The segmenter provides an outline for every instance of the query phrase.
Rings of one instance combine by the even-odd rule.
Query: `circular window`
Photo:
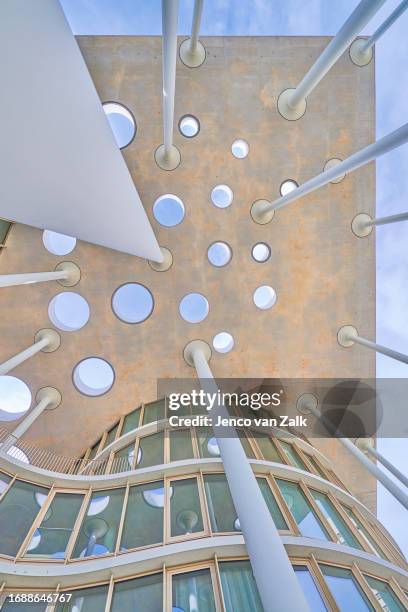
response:
[[[219,241],[221,242],[216,242],[210,245],[207,252],[208,259],[212,265],[218,267],[222,267],[228,264],[232,257],[232,251],[230,247],[227,243]]]
[[[164,488],[154,488],[143,491],[143,497],[146,503],[150,506],[157,508],[163,508],[165,501],[165,492]],[[169,487],[169,495],[171,499],[173,492],[173,487]]]
[[[184,205],[181,199],[174,195],[170,194],[165,194],[167,195],[160,196],[155,202],[153,206],[153,214],[157,222],[166,227],[172,227],[178,225],[183,220],[185,213]]]
[[[283,182],[280,187],[280,192],[281,196],[284,196],[288,194],[298,187],[298,186],[297,182],[291,179],[288,179]]]
[[[255,304],[259,309],[263,310],[270,309],[275,303],[277,298],[275,290],[271,287],[266,285],[265,286],[261,286],[256,289],[253,294],[253,300]]]
[[[114,293],[112,297],[112,308],[117,317],[124,322],[133,324],[145,321],[152,313],[154,306],[154,301],[151,292],[145,286],[138,283],[128,283],[119,287]]]
[[[218,185],[213,188],[211,195],[211,199],[214,205],[219,208],[225,208],[231,205],[233,198],[233,193],[230,187],[226,185]]]
[[[44,230],[42,238],[45,248],[51,253],[59,256],[66,255],[73,251],[76,245],[76,238],[48,230]]]
[[[207,445],[207,449],[210,455],[216,457],[220,456],[220,450],[217,441],[215,437],[212,437],[208,440]]]
[[[236,139],[232,144],[231,149],[232,153],[236,158],[241,159],[245,158],[248,155],[249,151],[249,147],[248,143],[244,140],[240,139]]]
[[[10,421],[18,419],[30,408],[32,399],[31,393],[27,385],[21,380],[13,376],[3,375],[0,378],[0,420],[5,421]]]
[[[209,304],[207,299],[202,295],[198,293],[190,293],[183,297],[179,306],[179,311],[182,318],[189,323],[198,323],[202,321],[207,317],[209,310]]]
[[[230,333],[226,332],[220,332],[214,336],[213,341],[213,346],[215,350],[220,353],[227,353],[233,349],[234,345],[234,338]]]
[[[120,149],[127,147],[133,139],[136,133],[136,122],[131,112],[122,104],[115,102],[107,102],[103,104],[103,108],[111,128],[117,144]]]
[[[57,295],[49,302],[48,313],[49,317],[54,326],[63,331],[75,331],[80,329],[88,322],[90,314],[89,306],[86,300],[80,295],[74,292],[67,291]]]
[[[83,360],[76,365],[73,371],[73,381],[76,388],[85,395],[92,396],[98,396],[102,395],[110,390],[114,382],[115,375],[112,366],[104,359],[96,357],[90,357]]]
[[[256,244],[252,247],[252,256],[254,260],[260,263],[262,263],[266,261],[270,258],[271,254],[271,250],[269,245],[265,243],[261,242]]]
[[[200,129],[200,124],[198,119],[191,115],[185,115],[180,119],[179,124],[179,129],[182,135],[188,138],[192,138],[197,135]]]

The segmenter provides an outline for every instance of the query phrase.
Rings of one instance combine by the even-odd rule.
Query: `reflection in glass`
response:
[[[164,430],[148,436],[146,436],[140,439],[139,446],[137,468],[143,468],[161,464],[164,462]]]
[[[214,597],[214,592],[211,577],[210,569],[203,569],[187,573],[172,575],[172,608],[173,612],[216,612]]]
[[[100,556],[114,551],[116,542],[118,526],[120,521],[123,503],[125,488],[116,489],[93,492],[77,538],[73,554],[74,558],[93,556]]]
[[[325,494],[311,489],[310,491],[321,511],[332,528],[335,532],[339,542],[358,549],[363,549],[333,505],[331,501]]]
[[[273,494],[269,485],[266,479],[259,477],[257,481],[274,522],[277,529],[284,530],[288,530],[288,526],[278,505]]]
[[[177,461],[189,459],[194,457],[192,442],[191,433],[190,429],[183,429],[179,430],[169,430],[170,452],[170,461]]]
[[[11,477],[1,472],[0,473],[0,495],[5,491],[8,485],[11,480]]]
[[[327,476],[323,470],[320,466],[318,462],[314,456],[308,454],[308,458],[310,462],[313,466],[317,472],[323,479],[327,480]]]
[[[382,610],[386,612],[403,612],[406,610],[391,589],[388,584],[382,581],[369,576],[364,576],[369,585]]]
[[[387,558],[381,549],[365,527],[349,507],[341,504],[343,509],[347,514],[354,525],[366,542],[371,550],[378,556],[386,560]]]
[[[111,612],[137,611],[144,612],[163,612],[163,579],[161,573],[120,582],[115,584],[113,594],[111,608]]]
[[[328,536],[324,528],[310,506],[299,486],[295,483],[277,479],[276,481],[283,496],[293,516],[302,535],[306,537],[328,540]]]
[[[163,512],[165,495],[164,494],[164,484],[162,480],[156,482],[130,487],[120,549],[122,551],[158,543],[163,542]]]
[[[201,507],[198,486],[196,478],[177,480],[172,482],[173,493],[170,504],[171,522],[171,537],[178,536],[204,531],[204,529],[201,511]]]
[[[370,612],[374,610],[359,587],[354,578],[351,571],[347,569],[323,565],[319,565],[325,577],[326,581],[340,611],[341,612],[347,612],[351,610],[354,612]]]
[[[161,420],[165,418],[165,401],[166,400],[162,399],[155,402],[150,403],[144,406],[143,425],[153,422]]]
[[[16,480],[6,493],[0,502],[0,554],[6,555],[15,556],[24,540],[35,518],[40,510],[40,507],[36,501],[35,496],[37,492],[47,495],[49,489],[17,480]]]
[[[249,561],[235,561],[231,562],[223,562],[219,563],[222,590],[226,612],[263,612],[263,608]]]
[[[252,432],[253,437],[254,437],[262,455],[265,460],[277,463],[283,463],[283,462],[273,442],[269,436],[260,432]]]
[[[84,497],[84,494],[56,493],[38,529],[34,534],[25,554],[25,556],[32,556],[44,558],[49,558],[64,559],[67,546]]]
[[[205,490],[212,531],[215,532],[232,532],[240,529],[237,519],[237,515],[230,492],[226,477],[222,474],[204,475]]]
[[[327,608],[309,571],[306,566],[294,566],[294,570],[311,611],[316,612],[326,612]]]
[[[283,450],[291,465],[305,471],[310,471],[305,464],[296,450],[293,445],[282,440],[279,440],[280,443]]]
[[[71,591],[68,592],[73,594],[69,602],[59,603],[56,608],[56,612],[100,612],[104,610],[108,591],[108,584],[100,586]],[[30,606],[30,612],[31,610],[31,604]]]
[[[114,461],[111,469],[111,473],[118,473],[128,471],[134,468],[134,456],[135,442],[133,442],[128,445],[115,452],[114,457]],[[140,458],[138,453],[138,459]]]
[[[118,422],[115,426],[108,431],[105,441],[103,445],[103,448],[105,448],[115,440],[117,430],[118,430],[119,423]]]
[[[120,435],[122,436],[127,433],[139,427],[140,416],[141,410],[139,406],[138,408],[133,411],[125,416],[122,430]]]
[[[220,457],[220,451],[216,440],[212,432],[212,428],[201,427],[196,429],[196,431],[199,448],[200,458],[215,458]]]

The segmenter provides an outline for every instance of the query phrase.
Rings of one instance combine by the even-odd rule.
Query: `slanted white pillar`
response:
[[[306,110],[306,99],[313,90],[332,67],[348,47],[355,37],[370,20],[381,7],[386,0],[362,0],[336,35],[327,46],[301,81],[296,88],[290,88],[283,91],[278,98],[278,110],[283,117],[289,120],[296,120],[303,116]]]
[[[177,48],[178,0],[162,0],[162,50],[163,56],[162,60],[163,80],[163,144],[158,147],[155,153],[155,159],[160,168],[167,170],[174,170],[180,163],[181,157],[179,151],[173,142],[174,109],[175,91]]]
[[[336,436],[336,439],[372,474],[391,494],[396,499],[408,510],[408,495],[402,491],[394,481],[393,481],[374,463],[349,439]],[[318,403],[317,398],[313,395],[308,393],[299,397],[297,404],[297,410],[303,414],[311,413],[326,427],[329,433],[333,433],[333,426],[324,417],[318,408]]]
[[[235,429],[213,425],[214,432],[216,437],[230,490],[238,516],[255,578],[264,609],[269,612],[282,612],[282,610],[296,610],[296,612],[305,612],[309,609],[282,542]],[[207,393],[216,394],[218,389],[208,363],[211,355],[211,349],[205,342],[197,340],[189,343],[184,350],[184,356],[188,364],[195,367],[202,389]],[[218,417],[228,418],[228,413],[223,403],[216,403],[209,414],[215,424]]]
[[[56,389],[52,387],[44,387],[37,392],[36,399],[37,403],[11,433],[15,440],[21,438],[24,434],[34,422],[42,413],[45,409],[55,409],[60,403],[62,398],[60,392]]]
[[[371,61],[373,54],[373,48],[375,44],[381,37],[395,22],[405,11],[408,7],[408,0],[403,0],[389,16],[369,38],[357,39],[353,42],[350,48],[350,57],[355,64],[359,66],[365,66]]]
[[[385,457],[374,447],[371,439],[363,438],[359,438],[356,442],[357,447],[364,452],[374,458],[379,462],[403,484],[408,488],[408,478],[402,473]]]
[[[347,325],[340,328],[337,335],[338,341],[341,346],[347,348],[351,347],[355,343],[362,345],[384,355],[392,358],[403,363],[408,364],[408,356],[392,349],[383,346],[359,336],[356,328],[351,325]]]
[[[255,201],[251,209],[251,215],[256,222],[263,224],[270,221],[275,210],[279,209],[287,205],[325,185],[338,179],[345,174],[355,170],[365,165],[392,150],[404,144],[408,141],[408,122],[399,128],[370,145],[353,154],[344,160],[330,167],[287,194],[271,202],[264,200]]]
[[[29,347],[9,359],[1,364],[0,365],[0,375],[6,374],[25,361],[36,354],[41,351],[46,352],[52,352],[58,349],[61,341],[60,336],[54,329],[41,329],[35,336],[35,342]]]
[[[22,273],[0,275],[0,287],[6,287],[31,284],[49,281],[57,281],[62,285],[68,287],[76,285],[80,279],[80,270],[77,265],[72,262],[62,262],[57,265],[54,271],[50,272]]]
[[[182,42],[179,52],[180,54],[180,58],[185,65],[192,68],[198,67],[202,65],[205,59],[206,55],[205,49],[202,43],[198,39],[203,7],[203,0],[195,0],[192,27],[191,37]]]
[[[382,225],[394,223],[408,220],[408,212],[398,214],[384,217],[380,218],[373,218],[369,215],[365,213],[360,213],[355,216],[352,222],[352,230],[355,235],[359,237],[365,237],[369,235],[372,231],[375,225]]]

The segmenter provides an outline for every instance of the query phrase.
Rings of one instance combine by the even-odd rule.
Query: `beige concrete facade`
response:
[[[279,115],[275,104],[281,90],[295,85],[326,45],[328,37],[265,37],[203,38],[208,57],[202,67],[190,70],[178,60],[175,111],[175,143],[181,152],[181,165],[173,172],[160,171],[154,160],[154,150],[162,143],[161,74],[161,37],[78,37],[79,44],[102,101],[120,101],[134,113],[138,128],[136,138],[123,153],[159,242],[173,251],[174,266],[165,273],[156,272],[143,260],[81,242],[69,256],[57,257],[44,250],[40,231],[15,224],[0,259],[0,274],[52,270],[59,261],[71,260],[81,267],[82,277],[75,290],[87,299],[91,310],[90,322],[79,332],[62,333],[61,347],[53,354],[39,354],[12,372],[26,381],[34,394],[41,387],[52,385],[62,392],[63,402],[56,410],[43,414],[25,436],[28,442],[72,456],[78,455],[120,416],[144,401],[154,399],[157,377],[189,377],[193,373],[181,357],[185,343],[198,337],[210,343],[215,333],[225,330],[233,334],[236,348],[228,355],[213,354],[211,365],[216,377],[366,377],[375,376],[375,354],[361,347],[342,349],[335,338],[340,325],[354,324],[364,338],[375,338],[375,235],[358,240],[349,228],[354,215],[363,211],[375,216],[375,164],[361,168],[340,183],[329,185],[276,213],[272,223],[261,227],[252,221],[249,212],[253,200],[277,198],[281,182],[289,178],[301,183],[320,172],[329,157],[344,158],[375,140],[374,63],[358,69],[346,53],[309,97],[306,115],[300,121],[288,122]],[[31,344],[37,329],[51,326],[47,313],[48,302],[57,292],[67,290],[54,283],[1,289],[0,358],[1,362]],[[116,318],[111,309],[111,295],[119,285],[133,280],[150,288],[156,304],[151,318],[139,325],[127,325]],[[105,357],[115,369],[116,379],[111,391],[98,399],[79,395],[71,381],[72,369],[79,360],[91,355]],[[370,508],[375,507],[375,482],[336,442],[319,442],[319,447],[335,460],[336,472]],[[166,229],[155,222],[151,209],[157,197],[172,192],[183,200],[186,210],[185,220],[177,227]],[[188,292],[202,292],[210,302],[210,314],[204,322],[195,326],[182,320],[177,311],[180,299]],[[234,252],[229,266],[217,270],[207,262],[207,247],[216,240],[227,241]],[[269,311],[258,311],[251,298],[255,287],[265,284],[273,285],[279,297],[275,306]],[[235,192],[232,206],[217,210],[211,203],[210,192],[216,184],[227,184]],[[197,138],[185,139],[176,129],[180,116],[190,113],[198,118],[202,127]],[[271,244],[272,258],[265,264],[256,264],[251,257],[251,246],[260,240]],[[250,149],[247,159],[234,159],[230,147],[235,138],[247,139]]]

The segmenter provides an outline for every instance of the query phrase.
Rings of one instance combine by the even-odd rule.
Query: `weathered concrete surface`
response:
[[[276,109],[277,96],[285,88],[296,84],[330,39],[324,37],[206,38],[207,58],[201,69],[188,69],[178,60],[175,113],[176,121],[187,112],[198,116],[202,128],[197,138],[185,139],[176,130],[175,141],[181,152],[182,163],[174,172],[162,172],[155,164],[153,152],[162,141],[161,108],[161,39],[157,37],[78,37],[78,41],[102,100],[117,100],[129,107],[136,117],[139,133],[124,155],[160,243],[173,251],[175,265],[166,273],[155,272],[142,260],[83,243],[62,259],[49,254],[42,245],[41,232],[24,226],[14,226],[0,261],[0,273],[49,270],[65,258],[81,266],[82,280],[76,289],[88,300],[91,310],[90,322],[80,332],[62,333],[62,346],[56,353],[38,355],[14,371],[34,390],[50,384],[62,392],[63,402],[57,410],[44,414],[27,434],[28,442],[76,456],[119,416],[145,400],[154,398],[156,377],[192,376],[181,355],[186,342],[199,337],[210,343],[214,334],[225,329],[234,335],[236,347],[229,355],[213,354],[212,367],[217,376],[280,377],[367,377],[375,374],[375,355],[362,347],[343,349],[336,342],[336,332],[342,324],[353,323],[364,337],[375,337],[375,282],[374,235],[359,240],[352,233],[349,226],[356,212],[374,213],[375,175],[374,164],[359,170],[339,184],[329,185],[276,213],[273,223],[262,227],[252,222],[248,213],[252,202],[260,198],[275,199],[282,181],[289,177],[301,182],[321,171],[328,157],[343,158],[374,140],[374,65],[358,69],[345,54],[309,98],[307,114],[295,123],[282,119]],[[1,361],[30,344],[37,329],[51,326],[46,312],[49,300],[61,289],[56,283],[2,289]],[[126,281],[140,281],[152,290],[156,304],[152,317],[139,326],[120,323],[111,310],[112,291]],[[71,385],[71,370],[80,359],[93,354],[107,358],[116,370],[114,389],[101,398],[85,398]],[[371,508],[375,505],[375,483],[335,442],[319,444],[335,459],[338,473]],[[182,198],[187,212],[182,224],[169,230],[156,224],[151,211],[156,197],[171,192]],[[210,314],[201,325],[185,323],[178,314],[178,303],[187,292],[203,292],[210,301]],[[209,265],[206,256],[208,245],[217,239],[227,241],[233,249],[232,263],[219,270]],[[252,291],[261,284],[271,284],[279,294],[277,304],[269,311],[259,311],[252,302]],[[210,190],[220,182],[229,185],[235,194],[231,208],[220,210],[210,203]],[[273,258],[262,266],[251,259],[250,248],[257,240],[270,243]],[[245,160],[234,159],[229,148],[235,138],[246,138],[251,148]]]

